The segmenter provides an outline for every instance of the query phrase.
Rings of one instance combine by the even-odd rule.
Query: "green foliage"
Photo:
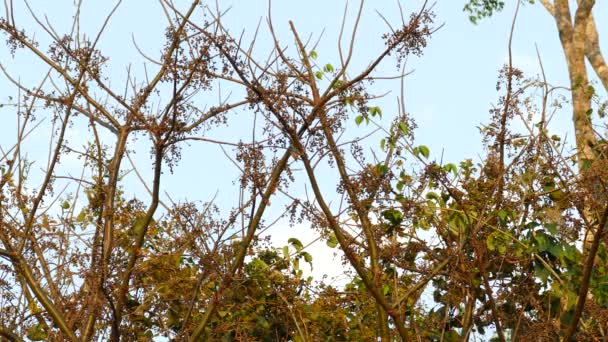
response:
[[[70,203],[66,200],[61,203],[61,209],[66,210],[70,208]]]
[[[452,172],[454,176],[457,176],[458,174],[458,168],[455,164],[451,163],[447,163],[449,164],[444,165],[443,169],[447,172]]]
[[[303,245],[298,238],[289,238],[288,241],[288,243],[292,245],[296,250],[298,252],[302,251]]]
[[[27,330],[27,335],[26,333],[27,338],[31,340],[32,341],[42,341],[47,340],[48,337],[42,324],[38,323]]]
[[[396,226],[400,225],[403,220],[403,215],[400,211],[393,209],[389,209],[382,212],[383,219],[384,218],[389,221],[391,225]]]
[[[409,128],[405,122],[399,122],[399,128],[403,134],[408,135],[410,133]]]
[[[381,118],[382,116],[382,111],[380,107],[374,106],[375,107],[370,107],[369,110],[370,115],[373,117],[377,115]]]
[[[423,157],[428,159],[430,155],[430,150],[427,146],[423,145],[421,145],[413,149],[413,151],[415,155],[422,155]]]
[[[464,7],[464,11],[469,13],[469,19],[472,23],[476,24],[480,20],[492,16],[496,12],[501,11],[504,7],[504,1],[500,0],[470,0]]]
[[[331,233],[326,243],[330,248],[336,248],[338,245],[338,241],[334,233]]]
[[[477,24],[481,20],[490,17],[494,14],[503,10],[505,3],[503,0],[470,0],[465,5],[463,10],[469,14],[469,19],[473,24]],[[536,0],[526,0],[527,2],[532,4]]]
[[[365,118],[363,115],[360,115],[355,118],[355,123],[358,125],[360,125],[363,121]]]

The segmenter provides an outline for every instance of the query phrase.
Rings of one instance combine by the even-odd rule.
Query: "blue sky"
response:
[[[430,40],[422,58],[413,58],[408,61],[408,70],[414,71],[406,80],[406,98],[407,110],[419,124],[416,143],[430,146],[433,158],[443,154],[444,162],[457,162],[465,158],[477,160],[482,152],[478,125],[488,121],[488,110],[498,97],[495,87],[498,71],[507,60],[507,43],[515,2],[510,0],[503,12],[476,25],[471,24],[462,10],[465,1],[440,0],[435,4],[436,24],[445,24]],[[133,72],[142,80],[145,61],[133,46],[133,39],[146,54],[158,59],[166,22],[158,1],[125,0],[113,18],[99,45],[100,49],[110,58],[106,69],[112,85],[122,89],[126,76],[126,67],[131,63]],[[209,200],[218,192],[217,203],[226,208],[236,202],[238,195],[234,182],[239,174],[225,158],[223,152],[216,146],[192,145],[173,174],[167,174],[162,182],[175,199]],[[514,64],[533,76],[540,70],[535,50],[537,46],[551,84],[568,86],[567,71],[553,20],[540,4],[523,6],[518,17],[513,44]],[[303,37],[312,34],[315,39],[324,30],[317,52],[322,63],[339,64],[336,43],[345,1],[334,0],[286,1],[275,0],[272,4],[273,19],[280,41],[291,45],[288,21],[292,19]],[[366,1],[356,42],[353,72],[366,66],[384,44],[380,36],[389,30],[374,10],[380,11],[392,24],[400,22],[397,1]],[[231,8],[225,17],[225,24],[236,37],[244,30],[245,41],[252,36],[258,22],[262,17],[262,29],[256,50],[256,56],[265,57],[270,46],[265,21],[269,3],[265,0],[229,1],[219,0],[222,9]],[[31,87],[37,85],[46,70],[36,59],[19,51],[13,60],[6,49],[0,49],[0,61],[12,75]],[[73,13],[73,0],[31,2],[36,13],[44,20],[45,15],[59,33],[69,30]],[[81,31],[93,36],[116,2],[84,0]],[[378,101],[386,116],[385,123],[396,110],[396,98],[399,94],[399,81],[379,81],[373,86],[376,93],[391,92],[383,99]],[[15,139],[14,107],[4,107],[0,112],[0,145],[6,150]],[[49,40],[46,34],[33,23],[22,2],[16,2],[16,22],[42,42]],[[31,158],[46,160],[47,138],[43,132],[26,141]],[[552,127],[559,132],[570,131],[571,121],[568,111],[564,110],[556,117]],[[7,103],[7,97],[17,95],[15,88],[0,74],[0,103]],[[228,128],[211,135],[227,139],[248,128],[237,121]],[[596,23],[608,22],[608,3],[599,1],[596,6]],[[393,58],[389,58],[378,70],[377,75],[388,76],[397,74]],[[422,1],[401,1],[406,13],[418,10]],[[307,232],[275,231],[278,240],[285,240],[291,233],[312,238]],[[351,27],[358,2],[350,1],[347,27]],[[70,135],[71,141],[86,141],[89,137],[84,130]],[[142,165],[149,164],[149,157],[145,152],[135,156]],[[78,160],[64,161],[65,172],[78,165]],[[139,193],[144,189],[134,180],[130,192]],[[145,178],[150,179],[150,167],[143,166],[140,170]],[[279,215],[281,207],[276,206],[270,211],[271,216]],[[328,177],[325,181],[333,192],[332,179]],[[175,1],[180,6],[186,7],[187,1]],[[599,37],[608,35],[605,26]],[[370,140],[375,145],[381,136]],[[354,135],[360,134],[354,126]],[[149,70],[155,69],[148,63]]]

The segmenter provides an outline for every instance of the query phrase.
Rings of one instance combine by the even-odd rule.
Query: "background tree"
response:
[[[177,340],[294,340],[400,340],[465,341],[475,334],[494,333],[496,340],[606,339],[608,257],[605,245],[607,167],[600,148],[605,140],[599,132],[591,131],[591,101],[597,99],[589,87],[578,35],[572,34],[569,65],[578,150],[572,159],[563,138],[548,131],[555,112],[564,111],[563,88],[550,86],[544,74],[530,78],[510,62],[498,74],[498,98],[487,123],[480,128],[484,140],[479,161],[448,162],[415,139],[416,122],[405,109],[405,60],[421,55],[436,27],[433,10],[426,3],[408,16],[402,11],[397,25],[380,15],[387,25],[383,49],[374,53],[368,64],[360,68],[352,61],[365,6],[361,0],[349,27],[345,9],[337,46],[338,61],[332,63],[313,38],[305,38],[294,22],[288,21],[289,45],[280,39],[269,7],[266,31],[258,27],[250,40],[232,33],[222,11],[195,0],[183,8],[162,0],[167,26],[161,53],[156,57],[140,52],[149,65],[140,76],[129,67],[125,83],[118,86],[109,76],[108,59],[98,48],[122,3],[118,2],[94,35],[81,33],[82,2],[77,4],[73,23],[65,34],[26,5],[38,31],[21,27],[14,3],[8,1],[0,27],[15,58],[33,57],[50,70],[33,86],[1,67],[19,95],[9,104],[19,126],[14,144],[2,150],[0,188],[1,287],[0,334],[10,340],[149,340],[158,335]],[[206,161],[215,168],[233,164],[238,170],[238,200],[225,208],[217,198],[174,201],[165,182],[175,167],[194,157],[194,144],[219,145],[227,159]],[[350,277],[342,287],[305,277],[302,269],[318,262],[296,236],[280,247],[261,237],[266,229],[284,222],[309,224],[333,248],[339,248]],[[387,77],[377,74],[382,64],[395,64],[401,89],[393,115],[379,105],[384,91],[373,84]],[[33,134],[50,138],[48,158],[30,157],[27,143]],[[503,8],[500,1],[472,1],[468,8],[478,19]],[[591,17],[581,0],[573,27]],[[582,249],[582,231],[594,232],[587,249]],[[72,142],[76,131],[87,132],[85,145]],[[258,57],[264,34],[271,47]],[[80,161],[78,175],[68,161]],[[554,16],[564,12],[555,2]],[[149,161],[136,157],[148,151]],[[197,179],[212,186],[215,179]]]
[[[584,221],[581,231],[584,235],[584,269],[581,279],[577,302],[572,321],[568,326],[564,339],[568,340],[575,332],[579,320],[583,312],[589,288],[589,283],[606,224],[605,216],[606,210],[605,204],[606,182],[605,173],[599,169],[605,168],[605,151],[606,141],[597,130],[593,122],[594,107],[592,101],[598,99],[595,89],[591,84],[585,61],[588,61],[605,90],[608,91],[608,68],[601,52],[598,32],[593,15],[594,1],[577,1],[573,9],[568,1],[554,0],[541,0],[540,2],[551,16],[555,19],[556,27],[567,64],[570,83],[570,91],[572,102],[572,115],[574,127],[579,174],[571,176],[577,178],[585,192],[578,206],[578,211]],[[465,10],[469,11],[473,22],[503,8],[504,3],[500,1],[487,1],[471,1],[465,5]],[[605,117],[605,102],[594,108],[600,119]],[[555,187],[554,182],[549,182],[551,188]]]

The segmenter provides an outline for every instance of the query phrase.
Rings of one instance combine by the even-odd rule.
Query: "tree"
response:
[[[348,9],[341,25],[335,63],[289,21],[290,48],[280,38],[269,7],[267,37],[272,51],[260,58],[256,49],[265,31],[257,29],[250,41],[232,34],[221,11],[194,0],[185,9],[165,0],[159,2],[167,18],[164,46],[158,58],[139,51],[149,65],[139,77],[131,68],[120,86],[109,76],[108,57],[98,48],[122,3],[118,1],[92,39],[81,33],[81,2],[76,5],[73,24],[66,35],[27,7],[42,36],[20,26],[16,5],[8,1],[0,27],[15,58],[34,57],[50,70],[33,86],[1,67],[19,94],[9,104],[19,128],[13,145],[2,149],[0,188],[0,246],[3,304],[0,310],[0,335],[10,340],[149,340],[158,335],[177,340],[294,340],[413,340],[450,341],[467,340],[475,333],[495,332],[495,340],[606,339],[608,259],[603,231],[608,218],[605,198],[608,168],[599,148],[604,140],[595,133],[587,135],[591,120],[576,120],[584,103],[588,116],[592,97],[579,50],[566,53],[574,80],[571,88],[576,126],[578,154],[574,161],[563,153],[568,144],[547,128],[553,111],[563,110],[558,87],[551,87],[543,77],[529,78],[509,62],[498,74],[498,100],[481,131],[484,137],[481,161],[445,162],[415,140],[416,123],[405,110],[403,86],[394,115],[378,104],[381,92],[373,83],[383,79],[376,73],[381,63],[397,63],[397,80],[406,78],[405,59],[420,56],[435,30],[433,10],[426,4],[397,24],[387,23],[383,50],[374,52],[368,65],[358,70],[352,61],[359,23],[364,14],[363,0],[356,9],[352,27],[347,26]],[[236,166],[238,200],[227,207],[218,200],[173,200],[166,181],[175,167],[195,157],[194,144],[219,146],[227,159],[207,161],[214,167]],[[301,266],[318,262],[296,236],[277,247],[261,237],[265,229],[284,221],[308,223],[333,248],[339,248],[351,275],[343,288],[304,277]],[[49,138],[49,159],[38,172],[42,160],[28,144],[33,135]],[[501,1],[472,1],[468,8],[481,18],[503,8]],[[587,250],[579,248],[581,230],[592,229],[594,236]],[[87,132],[84,146],[72,141],[77,130]],[[77,177],[69,161],[80,161]],[[214,179],[201,177],[197,182],[213,185]],[[140,155],[149,150],[149,163]]]
[[[323,198],[315,179],[313,164],[329,157],[337,164],[351,200],[362,218],[367,211],[356,197],[335,137],[342,129],[349,105],[366,116],[372,96],[364,90],[376,65],[393,53],[402,58],[409,54],[420,54],[431,31],[431,13],[424,7],[396,31],[385,35],[386,47],[367,68],[352,76],[347,74],[353,51],[351,42],[338,68],[316,64],[317,54],[310,44],[303,42],[291,22],[296,54],[288,57],[274,35],[272,22],[269,29],[274,39],[273,58],[264,64],[251,56],[255,38],[248,50],[223,27],[220,13],[206,10],[195,0],[184,13],[169,2],[161,2],[169,18],[166,41],[154,75],[139,83],[129,76],[126,92],[113,88],[104,75],[104,64],[108,59],[96,48],[120,3],[116,5],[92,40],[79,33],[79,2],[71,33],[62,35],[32,12],[33,18],[50,39],[48,53],[16,23],[12,1],[5,6],[8,14],[0,24],[13,54],[23,49],[37,57],[51,69],[38,87],[28,87],[5,72],[19,90],[19,133],[10,154],[4,154],[2,255],[7,262],[8,279],[17,286],[10,294],[11,310],[20,314],[2,324],[34,339],[88,340],[107,335],[111,340],[144,338],[154,331],[173,331],[192,340],[221,333],[238,334],[233,325],[227,328],[216,319],[226,317],[221,308],[248,288],[248,284],[269,281],[261,272],[277,261],[275,282],[282,278],[291,256],[273,257],[263,250],[254,253],[259,256],[247,262],[271,199],[276,192],[288,192],[295,155],[304,165],[324,215],[307,213],[313,205],[294,199],[292,205],[314,218],[323,217],[318,227],[332,230],[375,303],[379,336],[389,339],[389,315],[403,338],[407,333],[400,318],[384,295],[375,238],[368,218],[362,226],[369,255],[351,253],[352,237],[348,240]],[[206,141],[204,131],[226,122],[234,109],[248,106],[253,117],[253,141],[236,145],[236,162],[242,166],[241,187],[244,199],[224,218],[213,218],[212,203],[201,209],[193,203],[164,204],[161,200],[161,176],[180,160],[185,141]],[[51,116],[56,125],[50,128],[53,149],[40,186],[27,190],[30,162],[22,151],[35,110]],[[149,138],[153,171],[147,204],[139,198],[129,200],[123,196],[124,161],[134,149],[135,138]],[[230,103],[223,99],[218,103],[201,107],[195,100],[196,93],[214,91],[217,82],[241,89],[243,99]],[[60,160],[74,154],[85,159],[81,177],[61,176]],[[72,127],[86,125],[93,138],[82,152],[66,139]],[[294,327],[269,323],[268,316],[253,316],[265,331],[253,336],[271,336],[271,331],[288,337]],[[54,191],[61,179],[75,185],[76,191],[67,196]],[[287,289],[271,299],[284,309],[292,295]],[[212,18],[202,23],[194,20],[193,13],[201,8]],[[254,293],[258,306],[269,300],[268,294]],[[255,117],[263,118],[263,133],[256,134]],[[178,288],[194,295],[187,299],[172,292]],[[258,310],[242,308],[247,322]],[[235,226],[237,219],[247,222],[240,235]],[[298,250],[295,261],[310,256]],[[59,203],[60,211],[53,213],[53,203]],[[171,94],[165,102],[160,94]],[[57,79],[66,85],[59,88]]]
[[[608,68],[601,52],[598,33],[593,15],[594,1],[578,1],[572,10],[569,1],[555,0],[541,0],[540,2],[551,16],[555,19],[556,27],[568,67],[572,105],[572,113],[576,142],[576,152],[581,186],[586,189],[585,201],[581,204],[582,210],[581,215],[585,221],[584,227],[585,267],[573,320],[565,333],[564,339],[568,340],[575,332],[584,308],[591,275],[605,227],[606,210],[604,206],[606,188],[605,177],[599,169],[605,167],[605,158],[606,142],[594,128],[592,99],[597,98],[595,89],[590,82],[585,61],[588,61],[606,91],[608,91]],[[495,11],[502,10],[504,3],[499,1],[485,1],[470,1],[464,8],[472,13],[471,21],[490,16]],[[596,110],[600,119],[604,118],[605,104],[601,104]],[[518,1],[518,5],[523,1]]]

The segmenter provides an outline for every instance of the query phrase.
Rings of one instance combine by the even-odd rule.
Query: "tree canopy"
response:
[[[548,82],[539,56],[542,74],[530,75],[513,64],[511,44],[504,47],[509,57],[497,74],[496,97],[485,122],[479,126],[483,147],[464,160],[449,160],[416,139],[416,113],[406,112],[404,80],[409,74],[407,59],[424,58],[425,49],[442,25],[430,2],[413,8],[396,3],[399,21],[378,13],[385,27],[380,49],[366,52],[367,64],[354,63],[361,19],[370,13],[361,0],[337,25],[336,61],[318,45],[324,37],[304,35],[291,20],[272,16],[272,8],[251,35],[235,34],[225,21],[230,12],[198,0],[180,3],[160,0],[166,34],[154,38],[163,48],[154,56],[136,46],[145,67],[140,73],[128,65],[124,83],[111,74],[102,42],[123,2],[118,1],[95,32],[80,31],[86,2],[76,1],[71,22],[63,32],[26,1],[24,8],[7,0],[0,26],[13,64],[1,64],[3,76],[15,92],[2,105],[3,121],[18,125],[12,142],[0,148],[0,337],[10,341],[148,341],[162,337],[177,341],[467,341],[478,335],[496,341],[598,341],[608,339],[608,171],[606,133],[608,74],[593,13],[595,1],[581,0],[572,6],[565,0],[518,1],[511,36],[522,4],[544,7],[555,22],[555,38],[563,48],[570,84],[554,85]],[[224,172],[231,167],[239,171],[233,189],[221,189],[210,199],[193,190],[188,199],[175,200],[165,181],[182,162]],[[338,254],[348,277],[342,285],[307,276],[305,270],[328,261],[316,259],[297,233],[279,246],[263,233],[279,226],[305,225]],[[473,23],[488,25],[505,4],[497,0],[465,0],[464,13]],[[561,112],[573,117],[574,144],[550,128],[551,120]],[[401,81],[396,104],[386,106],[383,79]],[[31,60],[47,69],[32,81],[16,64]],[[200,176],[186,181],[214,191],[218,179]],[[203,144],[222,152],[221,157],[199,154],[194,147]],[[278,22],[286,23],[288,41],[278,34]],[[385,65],[393,66],[393,76],[377,73]],[[48,143],[31,143],[42,136]]]

